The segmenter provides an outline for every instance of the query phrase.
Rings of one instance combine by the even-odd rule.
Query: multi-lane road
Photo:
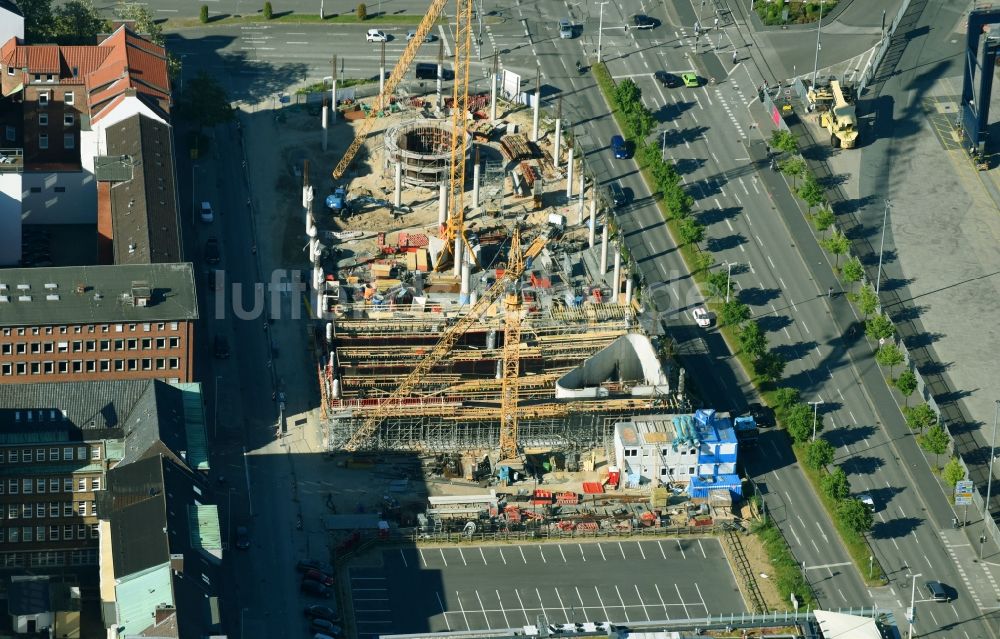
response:
[[[702,301],[633,162],[613,159],[607,145],[618,130],[591,76],[578,73],[572,62],[596,57],[598,24],[602,22],[601,53],[615,79],[632,78],[642,90],[644,100],[659,121],[665,154],[676,163],[696,203],[696,214],[708,229],[705,245],[721,269],[732,263],[738,293],[766,329],[771,345],[788,357],[787,383],[801,389],[805,401],[820,402],[829,440],[838,447],[837,461],[849,474],[855,492],[871,492],[878,507],[872,540],[876,555],[891,579],[888,587],[868,590],[850,564],[824,511],[818,505],[780,434],[763,437],[760,454],[751,455],[749,470],[763,488],[769,506],[825,607],[875,603],[902,611],[908,603],[909,574],[938,579],[955,588],[959,599],[949,604],[918,604],[918,634],[958,633],[968,639],[993,636],[980,616],[997,597],[986,597],[976,581],[984,566],[956,567],[969,552],[961,537],[946,529],[951,510],[910,436],[899,428],[901,420],[864,339],[850,337],[848,327],[856,320],[811,230],[798,211],[781,177],[769,170],[753,111],[756,85],[766,80],[767,63],[751,48],[738,12],[699,42],[692,37],[696,8],[641,1],[627,13],[608,2],[602,19],[593,3],[536,3],[499,7],[485,26],[481,56],[500,50],[505,67],[528,71],[539,65],[547,84],[563,96],[563,114],[584,154],[587,170],[602,184],[617,180],[633,200],[615,212],[632,256],[652,295],[651,311],[658,312],[676,339],[685,365],[706,404],[740,410],[752,390],[716,331],[695,328],[688,313]],[[223,72],[234,94],[250,99],[272,95],[296,84],[328,75],[329,57],[339,55],[341,77],[369,77],[377,74],[379,46],[365,43],[361,26],[265,25],[195,27],[170,36],[171,47],[189,66]],[[659,87],[651,75],[658,70],[691,70],[717,81],[695,89]],[[407,27],[385,28],[394,37],[385,47],[389,67],[402,50]],[[632,12],[649,14],[662,22],[653,30],[624,29]],[[578,27],[575,39],[559,39],[558,20],[569,17]],[[418,59],[436,60],[438,42],[425,45]],[[731,49],[737,48],[741,63],[731,63]],[[448,49],[447,29],[436,33]]]

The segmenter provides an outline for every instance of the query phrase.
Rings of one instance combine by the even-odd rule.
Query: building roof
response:
[[[93,323],[168,321],[194,320],[199,316],[192,265],[188,263],[22,268],[0,270],[0,326],[70,325]]]
[[[149,613],[160,605],[172,606],[174,602],[172,583],[172,573],[169,562],[164,562],[116,580],[115,591],[118,625],[125,628],[119,636],[134,636],[147,628],[155,622],[155,618]]]
[[[51,611],[52,606],[49,577],[20,577],[12,579],[8,587],[8,614],[15,616],[33,615]]]
[[[19,16],[24,17],[18,6],[11,0],[0,0],[0,10],[5,10]]]
[[[22,384],[0,384],[0,443],[21,443],[50,441],[79,441],[99,439],[110,436],[120,437],[124,421],[153,382],[135,379],[131,380]]]
[[[181,259],[179,219],[177,208],[171,131],[167,124],[137,114],[107,128],[107,155],[119,158],[119,166],[131,168],[127,178],[112,185],[110,193],[115,264],[135,264],[177,262]],[[128,163],[121,158],[129,158]]]
[[[156,381],[148,386],[123,424],[125,434],[123,463],[127,464],[151,455],[166,453],[174,456],[183,463],[187,448],[183,394],[181,390],[164,382]]]
[[[0,63],[18,69],[26,69],[30,75],[35,73],[58,75],[60,83],[73,84],[84,84],[86,76],[98,70],[112,51],[111,47],[101,45],[93,46],[44,44],[28,45],[21,42],[16,38],[11,38],[0,47]]]
[[[170,83],[165,49],[142,38],[122,25],[98,46],[111,48],[108,57],[99,69],[86,77],[91,122],[97,122],[111,110],[119,97],[125,95],[134,95],[159,113],[169,112],[170,92]]]

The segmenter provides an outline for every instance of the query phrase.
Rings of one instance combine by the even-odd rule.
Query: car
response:
[[[611,137],[610,146],[614,156],[617,159],[628,159],[629,155],[628,150],[628,145],[622,136],[618,135],[615,135]]]
[[[297,561],[296,570],[299,572],[305,573],[309,570],[316,570],[323,573],[332,574],[335,572],[334,568],[331,564],[316,559],[308,558]]]
[[[329,620],[318,618],[312,618],[310,621],[310,630],[324,633],[331,636],[337,636],[342,634],[342,629]]]
[[[628,199],[624,190],[618,182],[611,182],[608,186],[609,194],[612,204],[616,207],[621,207],[628,203]]]
[[[332,593],[331,589],[323,584],[317,581],[309,579],[305,579],[301,582],[300,589],[303,593],[324,598],[330,598]]]
[[[654,72],[654,78],[666,88],[675,88],[681,86],[682,83],[680,79],[677,75],[662,70]]]
[[[865,493],[858,495],[857,499],[867,507],[874,513],[876,509],[874,500],[870,494]]]
[[[366,38],[367,42],[384,42],[388,41],[388,37],[386,33],[380,30],[376,29],[370,29],[367,31]]]
[[[329,575],[314,569],[312,569],[305,572],[303,578],[314,580],[327,586],[331,586],[334,585],[335,580]]]
[[[304,607],[304,616],[311,618],[316,618],[325,619],[329,621],[336,622],[340,620],[340,614],[332,607],[327,605],[315,604]]]
[[[636,29],[653,29],[656,25],[656,21],[652,18],[646,15],[641,14],[633,15],[633,22]]]
[[[696,88],[700,86],[700,80],[695,72],[686,72],[681,75],[681,79],[685,87],[692,88]]]
[[[767,428],[776,425],[774,410],[769,407],[758,403],[751,403],[748,407],[748,413],[753,417],[755,422],[759,428]]]
[[[200,204],[200,218],[202,222],[208,223],[212,223],[214,220],[214,212],[210,202],[206,201],[202,201]]]
[[[936,601],[945,602],[950,601],[950,597],[942,584],[939,581],[933,580],[925,583],[926,589],[932,600]]]
[[[569,39],[573,38],[574,34],[573,25],[571,21],[567,19],[561,19],[559,22],[559,37],[563,39]]]
[[[415,65],[415,77],[419,80],[433,80],[437,78],[437,63],[430,63],[422,62]]]
[[[213,354],[216,359],[228,359],[230,355],[229,345],[224,335],[218,334],[214,336],[213,345]]]
[[[250,548],[250,542],[249,531],[246,526],[238,526],[236,530],[236,547],[241,550],[246,550]]]
[[[416,37],[416,29],[412,29],[407,32],[406,41],[408,42]],[[429,32],[423,39],[423,43],[429,43],[434,41],[434,36]]]
[[[711,314],[703,307],[698,307],[693,310],[692,314],[695,321],[698,326],[704,328],[710,327],[712,323]]]
[[[216,237],[212,236],[207,239],[204,250],[205,261],[209,264],[218,264],[221,259],[221,255],[219,241]]]

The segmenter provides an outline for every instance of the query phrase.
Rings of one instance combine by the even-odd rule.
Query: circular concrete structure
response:
[[[402,165],[402,180],[406,185],[429,188],[436,188],[440,183],[449,179],[451,150],[453,127],[449,121],[423,119],[410,121],[386,129],[384,141],[390,167],[399,161]],[[467,134],[466,149],[470,146]]]

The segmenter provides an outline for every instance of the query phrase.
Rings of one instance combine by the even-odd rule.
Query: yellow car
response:
[[[681,78],[685,86],[691,88],[696,88],[700,85],[700,81],[697,75],[693,72],[686,72],[681,74]]]

